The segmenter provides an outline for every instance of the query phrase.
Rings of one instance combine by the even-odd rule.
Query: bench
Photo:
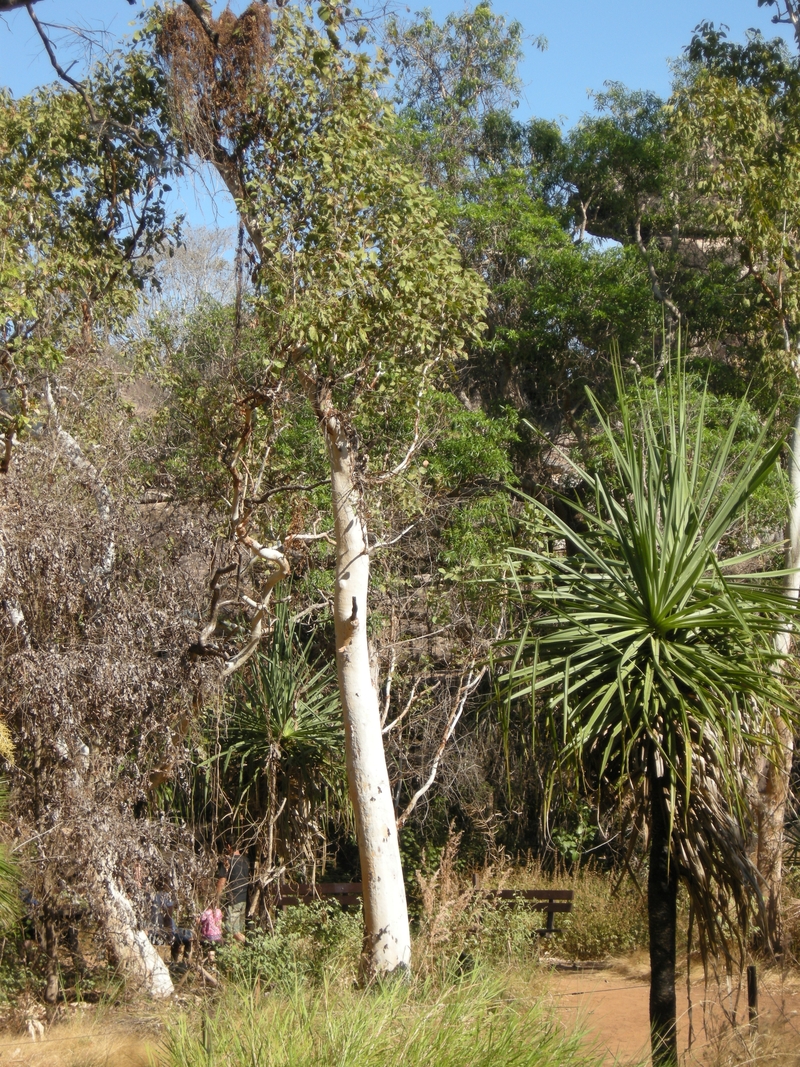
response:
[[[307,905],[315,901],[324,900],[336,900],[345,909],[362,901],[362,882],[352,882],[350,883],[321,883],[311,884],[301,883],[292,889],[282,885],[277,886],[277,897],[276,904],[280,909],[290,906]]]
[[[493,904],[507,903],[534,911],[544,912],[546,916],[545,928],[537,932],[544,937],[557,932],[554,923],[556,914],[570,913],[573,909],[574,891],[554,889],[507,889],[491,890],[480,891],[483,898]],[[319,900],[337,900],[344,909],[361,902],[363,887],[361,882],[343,883],[320,883],[312,884],[300,883],[293,890],[283,885],[278,885],[276,905],[281,909],[290,906],[306,905]],[[473,886],[478,889],[477,876],[473,876]]]
[[[554,923],[556,914],[570,913],[573,909],[574,890],[556,890],[503,889],[501,890],[486,890],[482,892],[483,898],[495,905],[507,902],[511,905],[546,913],[546,921],[545,928],[538,931],[541,936],[549,936],[557,932]]]

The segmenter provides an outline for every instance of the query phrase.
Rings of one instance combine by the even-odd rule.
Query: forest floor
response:
[[[618,1067],[648,1063],[648,967],[645,953],[602,964],[571,964],[566,961],[543,961],[544,966],[514,967],[509,991],[523,1003],[545,1000],[568,1031],[579,1027],[588,1048],[603,1054],[604,1063]],[[695,963],[691,989],[693,1040],[689,1050],[690,1013],[685,978],[678,985],[679,1038],[682,1067],[732,1067],[737,1064],[800,1067],[800,973],[763,968],[759,970],[759,1028],[753,1033],[747,1023],[746,989],[728,991],[724,980],[705,987],[699,962]],[[0,1066],[11,1063],[23,1067],[157,1067],[164,1022],[199,998],[189,993],[158,1009],[151,1003],[62,1007],[58,1021],[41,1031],[34,1025],[33,1034],[21,1015],[16,1030],[0,1032]],[[736,1015],[739,1025],[732,1031],[721,1008],[723,1004]]]
[[[679,1048],[685,1067],[710,1067],[740,1063],[767,1063],[800,1064],[800,977],[795,970],[784,974],[777,968],[759,968],[759,1022],[757,1031],[751,1031],[748,1022],[746,982],[740,990],[735,982],[729,992],[724,976],[719,984],[712,978],[706,988],[699,959],[692,967],[691,1009],[685,976],[678,983]],[[554,963],[546,994],[560,1018],[568,1027],[577,1026],[586,1033],[586,1041],[605,1053],[605,1063],[621,1066],[646,1062],[649,1045],[648,1001],[649,995],[649,969],[646,954],[641,953],[603,965],[571,965],[566,961]],[[731,1029],[722,1005],[737,1019],[737,1029]],[[690,1026],[694,1031],[689,1049]]]

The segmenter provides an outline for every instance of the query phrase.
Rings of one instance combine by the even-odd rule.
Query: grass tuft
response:
[[[324,984],[316,990],[299,987],[290,995],[279,996],[231,990],[218,1002],[213,1013],[182,1017],[168,1030],[161,1061],[164,1067],[246,1067],[450,1067],[599,1067],[602,1056],[585,1048],[578,1034],[568,1034],[543,1009],[522,1010],[500,983],[478,976],[472,976],[440,987],[431,980],[391,983],[360,990]]]

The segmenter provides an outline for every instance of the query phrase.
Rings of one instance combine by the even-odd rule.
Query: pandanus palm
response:
[[[319,812],[331,798],[337,811],[344,808],[343,730],[334,670],[328,661],[316,659],[311,641],[301,641],[298,627],[289,617],[286,605],[280,602],[269,643],[254,656],[232,694],[221,758],[223,775],[233,799],[232,822],[249,826],[256,836],[261,859],[271,868],[279,844],[282,862],[308,860],[324,837],[324,830],[318,826]]]
[[[589,393],[610,462],[607,475],[574,467],[584,504],[570,502],[580,533],[545,505],[535,501],[538,541],[570,546],[571,552],[519,550],[513,560],[514,581],[530,618],[510,664],[507,680],[510,699],[538,700],[560,760],[586,783],[633,813],[632,825],[644,832],[649,848],[648,900],[651,968],[650,1019],[654,1064],[677,1063],[675,984],[676,904],[679,879],[688,887],[704,950],[723,951],[730,961],[732,936],[741,945],[752,908],[760,906],[759,880],[747,853],[747,777],[757,755],[774,755],[776,713],[795,715],[784,662],[775,651],[774,636],[789,626],[798,609],[780,593],[778,573],[747,573],[756,552],[725,559],[721,550],[750,498],[772,473],[782,443],[767,446],[767,428],[737,457],[734,446],[744,408],[734,418],[722,445],[705,455],[704,402],[692,413],[680,367],[671,374],[653,402],[627,400],[618,361],[615,366],[619,410],[614,422]]]

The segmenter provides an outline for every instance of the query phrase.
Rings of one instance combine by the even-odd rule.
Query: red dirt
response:
[[[549,996],[566,1025],[579,1025],[587,1031],[587,1040],[605,1052],[605,1063],[621,1065],[646,1063],[649,1058],[648,998],[649,989],[647,970],[627,964],[591,971],[554,969],[549,986]],[[736,1003],[737,987],[735,982],[729,998],[724,977],[720,989],[713,979],[707,991],[701,976],[692,982],[692,1015],[694,1030],[692,1049],[688,1052],[689,1018],[685,977],[678,982],[679,1047],[683,1063],[688,1067],[726,1062],[746,1062],[752,1039],[747,1020],[746,983],[738,996],[737,1029],[734,1033],[720,1008],[724,998],[732,1011]],[[759,970],[759,1042],[776,1050],[782,1045],[781,1063],[800,1064],[800,983],[795,975],[781,976],[779,972]],[[722,1054],[733,1042],[741,1046],[741,1059],[732,1060]]]

